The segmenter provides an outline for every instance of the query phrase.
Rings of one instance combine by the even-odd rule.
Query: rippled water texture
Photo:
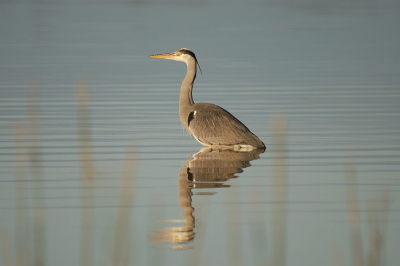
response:
[[[397,265],[399,260],[400,234],[400,174],[400,10],[397,1],[314,1],[219,2],[73,1],[1,1],[0,10],[0,265],[266,265],[266,261],[273,265]],[[267,146],[265,153],[204,150],[181,126],[178,114],[179,87],[186,70],[184,63],[148,58],[150,54],[171,52],[186,46],[195,52],[203,72],[198,73],[193,92],[194,102],[212,102],[227,109],[250,128]]]

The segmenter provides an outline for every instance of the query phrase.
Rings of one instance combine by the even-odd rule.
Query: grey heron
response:
[[[186,48],[182,48],[170,53],[151,55],[149,57],[168,59],[178,61],[185,62],[187,66],[187,72],[181,86],[179,105],[179,114],[181,122],[192,136],[201,144],[208,147],[232,147],[237,150],[265,149],[265,144],[240,121],[226,110],[214,104],[208,103],[194,103],[192,95],[193,84],[196,77],[197,66],[198,62],[194,53],[190,50]]]

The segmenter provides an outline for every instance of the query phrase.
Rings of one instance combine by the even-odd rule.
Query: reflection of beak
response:
[[[157,58],[170,59],[174,59],[175,57],[173,53],[167,53],[163,54],[151,55],[148,57]]]

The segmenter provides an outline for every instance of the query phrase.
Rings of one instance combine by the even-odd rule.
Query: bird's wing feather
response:
[[[189,130],[191,134],[195,136],[198,141],[206,145],[250,145],[256,147],[260,147],[264,146],[261,140],[256,136],[241,122],[226,110],[216,105],[207,103],[198,103],[192,106],[192,110],[188,118]]]

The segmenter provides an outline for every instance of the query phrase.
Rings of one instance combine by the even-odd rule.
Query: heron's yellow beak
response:
[[[174,53],[166,53],[164,54],[151,55],[148,57],[156,58],[169,59],[173,59],[177,56],[175,56]]]

